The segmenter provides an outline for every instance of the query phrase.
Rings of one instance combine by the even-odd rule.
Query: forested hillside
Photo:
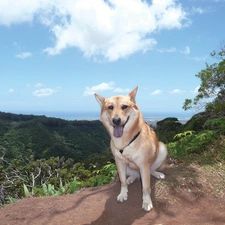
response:
[[[0,112],[0,146],[5,152],[5,159],[9,160],[24,157],[29,157],[32,153],[35,159],[47,159],[50,157],[63,156],[67,159],[70,158],[74,160],[74,162],[78,162],[86,158],[91,154],[95,153],[99,153],[109,148],[109,137],[105,129],[99,120],[93,121],[71,121],[55,118],[49,118],[45,116],[22,115]]]

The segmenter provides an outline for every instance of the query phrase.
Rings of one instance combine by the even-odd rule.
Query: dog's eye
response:
[[[107,107],[109,108],[107,109],[113,110],[114,107],[111,105]]]
[[[125,110],[128,106],[127,105],[123,105],[122,108],[122,110]]]

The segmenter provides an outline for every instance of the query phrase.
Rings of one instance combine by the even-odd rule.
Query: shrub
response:
[[[186,131],[182,133],[180,133],[174,136],[175,142],[172,142],[167,145],[170,151],[169,151],[171,156],[173,157],[177,157],[186,155],[194,153],[200,153],[204,151],[205,147],[209,144],[214,140],[216,136],[216,132],[215,131],[205,130],[197,134],[196,133],[195,131]]]

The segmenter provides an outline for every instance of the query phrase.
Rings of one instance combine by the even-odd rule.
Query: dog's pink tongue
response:
[[[123,126],[115,126],[114,129],[114,136],[117,138],[121,137],[123,134]]]

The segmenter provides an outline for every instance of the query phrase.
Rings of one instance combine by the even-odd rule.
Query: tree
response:
[[[183,106],[183,109],[186,110],[193,108],[199,109],[203,109],[213,117],[225,116],[225,43],[221,48],[219,52],[213,51],[211,54],[211,56],[218,59],[218,62],[210,65],[206,63],[206,68],[202,70],[196,75],[201,81],[200,86],[198,90],[198,93],[194,99],[186,99]]]
[[[182,127],[182,125],[177,118],[171,117],[169,117],[157,122],[155,130],[160,141],[167,143],[173,140],[174,135],[180,132]]]

